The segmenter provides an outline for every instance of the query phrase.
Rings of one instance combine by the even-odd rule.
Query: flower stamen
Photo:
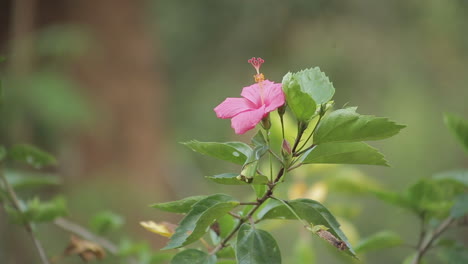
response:
[[[265,80],[264,74],[260,73],[260,68],[264,61],[263,59],[258,57],[259,58],[252,57],[252,58],[248,60],[248,64],[249,62],[256,70],[257,74],[253,76],[255,81],[255,82],[259,83]]]

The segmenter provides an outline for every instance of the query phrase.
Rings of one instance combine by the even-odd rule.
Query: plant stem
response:
[[[298,151],[301,151],[296,155],[298,156],[304,152],[311,148],[316,145],[309,146],[306,150],[303,151],[300,150],[303,149],[309,140],[310,140],[318,126],[323,116],[323,114],[320,114],[316,124],[315,125],[312,131],[306,140],[305,140],[304,144],[300,147]]]
[[[297,135],[292,149],[292,153],[295,153],[299,143],[301,139],[305,129],[303,124],[302,122],[298,122],[297,133]]]
[[[280,119],[282,132],[282,137],[283,141],[285,139],[285,135],[284,124],[283,115],[280,115]]]
[[[297,157],[311,149],[312,149],[317,146],[314,144],[312,144],[312,145],[301,151],[294,153],[294,155],[292,156]]]
[[[268,185],[268,189],[266,193],[260,198],[257,198],[257,203],[249,212],[246,216],[240,219],[238,223],[232,231],[227,235],[225,239],[222,240],[210,254],[213,255],[217,253],[220,250],[227,246],[227,244],[234,236],[239,230],[242,225],[246,222],[250,220],[254,213],[259,209],[262,204],[272,196],[273,192],[273,190],[284,174],[285,170],[283,166],[279,171],[275,179],[274,180],[273,184]]]
[[[416,255],[412,262],[412,264],[419,264],[421,261],[423,257],[431,247],[435,240],[454,222],[454,218],[450,217],[449,217],[443,221],[427,238],[428,239],[421,238],[425,235],[421,235],[421,237],[418,247]]]
[[[19,200],[14,190],[8,182],[4,174],[3,169],[3,165],[0,161],[0,177],[6,190],[11,201],[15,209],[20,213],[22,213]],[[39,254],[42,263],[45,264],[50,264],[49,260],[41,243],[36,237],[33,230],[31,223],[28,221],[24,224],[24,226],[27,232],[30,236],[33,241],[36,248]]]
[[[270,148],[270,140],[269,129],[267,130],[265,130],[266,135],[267,145],[269,152],[269,159],[270,175],[270,181],[274,180],[273,179],[273,170],[272,157],[272,153],[273,153]]]

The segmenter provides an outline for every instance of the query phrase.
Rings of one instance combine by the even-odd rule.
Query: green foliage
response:
[[[123,226],[124,222],[124,220],[121,216],[109,211],[104,211],[98,213],[92,217],[89,224],[92,230],[97,233],[102,234],[103,234],[115,231],[119,229]]]
[[[298,120],[298,121],[305,122],[309,121],[314,116],[317,105],[327,103],[333,97],[335,90],[332,84],[324,73],[320,71],[320,68],[316,67],[293,73],[289,73],[284,76],[282,82],[284,91],[287,99],[288,105]]]
[[[383,201],[399,207],[408,209],[418,215],[425,214],[429,216],[438,218],[445,217],[448,215],[454,203],[454,198],[464,191],[464,187],[457,182],[443,178],[434,179],[428,178],[426,179],[421,179],[407,188],[404,192],[400,193],[376,189],[370,190],[370,192]]]
[[[60,72],[48,68],[44,68],[39,71],[31,74],[28,78],[16,81],[13,85],[24,88],[17,91],[17,100],[27,109],[28,115],[32,115],[32,117],[44,127],[55,130],[62,130],[66,128],[78,128],[89,123],[93,117],[93,108],[80,91],[81,90],[77,83],[71,78]],[[18,111],[24,111],[24,109],[18,109]]]
[[[244,185],[249,184],[260,185],[264,185],[268,183],[268,179],[266,176],[262,175],[255,175],[254,177],[250,178],[242,177],[238,174],[234,173],[223,173],[225,174],[220,174],[212,176],[206,176],[205,178],[217,183],[227,185]]]
[[[237,223],[237,219],[235,219],[231,216],[226,214],[226,215],[223,216],[217,219],[216,223],[218,224],[219,233],[219,237],[221,238],[225,238],[233,229],[236,223]]]
[[[446,125],[457,139],[462,145],[467,152],[468,152],[468,120],[465,120],[459,116],[450,113],[446,113],[444,116],[444,120]]]
[[[169,202],[163,203],[159,203],[151,205],[151,207],[159,209],[163,211],[178,213],[184,214],[189,212],[194,204],[201,200],[206,198],[208,196],[192,196],[176,201]]]
[[[437,255],[440,260],[444,263],[451,264],[457,264],[468,263],[468,249],[464,245],[452,240],[448,243],[446,243],[442,245],[438,245],[442,247],[437,251]]]
[[[26,211],[23,212],[27,221],[38,222],[46,222],[54,220],[55,218],[67,215],[67,210],[66,203],[65,199],[61,197],[57,197],[50,201],[45,202],[41,202],[38,198],[33,199],[27,203]]]
[[[240,229],[239,232],[236,245],[236,256],[238,264],[281,264],[281,255],[280,250],[276,242],[272,236],[267,232],[263,230],[254,228],[248,224],[243,224]]]
[[[463,190],[456,185],[451,184],[447,182],[445,184],[441,184],[441,182],[430,179],[422,179],[417,182],[408,188],[406,195],[407,199],[412,203],[413,210],[418,214],[425,212],[433,216],[445,217],[448,213],[453,205],[453,200],[455,196]]]
[[[9,183],[15,191],[19,191],[23,190],[40,188],[45,187],[52,186],[56,186],[61,184],[61,180],[57,176],[53,175],[35,172],[25,171],[9,170],[5,170],[5,176]]]
[[[325,115],[333,104],[332,98],[335,90],[327,76],[317,67],[298,72],[286,74],[283,79],[283,90],[286,96],[286,105],[296,117],[296,123],[284,112],[285,108],[278,109],[279,117],[265,116],[262,122],[263,126],[252,138],[250,146],[240,142],[229,142],[225,143],[192,141],[182,143],[195,152],[243,166],[239,173],[226,173],[205,177],[215,183],[227,185],[250,185],[256,194],[256,201],[243,203],[244,209],[236,210],[240,203],[230,196],[222,194],[198,197],[190,197],[179,201],[155,204],[153,207],[166,211],[186,214],[179,224],[165,249],[181,248],[198,240],[208,231],[215,248],[209,254],[195,249],[183,250],[174,257],[172,263],[191,263],[217,261],[209,257],[215,255],[219,258],[236,258],[239,264],[281,263],[281,255],[277,244],[270,234],[255,227],[255,223],[268,219],[289,219],[300,220],[309,231],[351,256],[355,257],[355,253],[336,219],[327,208],[317,201],[306,199],[283,201],[272,195],[275,187],[283,182],[290,171],[304,164],[361,164],[389,166],[382,154],[362,141],[388,138],[398,133],[404,126],[383,118],[356,114],[356,108],[341,109]],[[367,189],[380,190],[367,179],[351,177],[328,177],[327,182],[335,189],[346,189],[351,193],[366,193]],[[315,261],[315,257],[308,249],[306,244],[302,244],[301,250],[296,252],[297,258],[293,263],[311,263]],[[229,246],[231,241],[237,234],[237,244],[233,247]],[[385,239],[382,234],[373,240]],[[401,199],[407,202],[407,197],[403,195]],[[265,126],[265,122],[271,122],[271,126]],[[234,263],[231,259],[225,263]],[[297,138],[290,138],[295,133]],[[413,204],[409,203],[411,209]]]
[[[468,170],[454,170],[456,171],[451,171],[443,172],[436,174],[433,178],[437,180],[442,180],[453,181],[454,183],[458,183],[466,187],[468,187]]]
[[[264,135],[262,131],[263,130],[258,130],[258,131],[252,139],[252,143],[256,146],[267,146],[268,144]]]
[[[412,203],[407,198],[405,195],[395,192],[378,189],[371,189],[370,192],[372,194],[382,201],[395,206],[408,209],[412,209],[413,207]]]
[[[381,231],[366,238],[359,242],[354,248],[356,252],[360,254],[365,253],[371,251],[384,249],[398,246],[402,245],[404,241],[402,239],[398,234],[390,231]]]
[[[267,190],[267,186],[263,185],[252,185],[252,187],[255,192],[257,198],[259,198],[263,196],[266,192]]]
[[[312,226],[324,226],[329,229],[329,232],[333,234],[337,238],[345,243],[347,247],[346,251],[349,255],[356,256],[346,237],[340,228],[340,224],[326,207],[316,201],[308,199],[298,199],[285,202],[290,206],[288,207],[281,203],[273,201],[266,206],[259,214],[260,219],[288,219],[297,220],[297,216]]]
[[[405,127],[387,119],[387,118],[356,114],[356,106],[344,109],[340,109],[332,112],[328,115],[324,117],[322,121],[318,125],[314,137],[314,144],[319,144],[331,142],[351,142],[384,139],[396,135],[399,131]]]
[[[301,89],[301,86],[292,78],[293,74],[289,73],[283,77],[283,89],[287,98],[288,106],[291,110],[298,121],[302,122],[306,122],[311,119],[314,115],[316,110],[316,103],[311,96]]]
[[[245,163],[247,159],[251,154],[252,150],[247,144],[240,142],[229,142],[225,143],[209,142],[203,142],[192,140],[192,141],[181,143],[183,144],[191,149],[196,152],[219,159],[231,162],[237,164],[241,165]]]
[[[147,242],[135,242],[131,240],[127,239],[122,239],[120,242],[117,255],[123,258],[129,258],[136,259],[138,264],[149,264],[168,263],[169,260],[173,258],[173,254],[168,252],[157,252],[155,253]]]
[[[194,204],[188,214],[183,218],[165,249],[169,249],[178,248],[189,244],[197,240],[205,234],[208,228],[214,221],[227,213],[239,204],[235,199],[227,195],[221,194],[214,194],[203,199]]]
[[[450,213],[451,217],[455,218],[459,218],[464,216],[467,215],[468,211],[468,193],[465,193],[460,195],[455,198],[455,202],[452,208]]]
[[[19,144],[21,145],[16,145],[11,148],[8,152],[8,156],[13,160],[25,163],[35,168],[40,168],[51,165],[55,165],[57,162],[55,158],[51,155],[33,146],[24,144]]]
[[[22,206],[21,211],[18,211],[10,206],[7,205],[5,208],[8,213],[11,220],[15,223],[20,224],[24,224],[28,222],[48,222],[52,221],[56,218],[67,215],[67,209],[65,200],[61,197],[58,197],[46,202],[42,202],[37,198],[32,199]]]
[[[176,254],[172,260],[171,259],[171,264],[215,264],[217,263],[217,259],[215,255],[210,255],[202,251],[195,249],[186,249]]]
[[[325,143],[316,146],[305,154],[302,163],[307,164],[325,163],[332,164],[356,164],[377,165],[388,166],[387,162],[382,154],[376,149],[362,142],[353,142],[351,143]]]

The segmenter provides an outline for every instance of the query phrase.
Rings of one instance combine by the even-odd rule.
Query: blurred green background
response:
[[[393,190],[400,190],[420,177],[428,177],[438,171],[468,166],[468,160],[442,123],[442,113],[452,112],[468,118],[468,0],[389,1],[356,0],[346,1],[315,0],[311,1],[247,1],[210,0],[200,1],[165,0],[158,1],[92,0],[74,1],[2,0],[0,4],[0,55],[7,59],[0,66],[0,76],[4,83],[5,107],[1,120],[0,138],[5,145],[21,142],[32,143],[55,154],[61,164],[54,170],[63,178],[63,186],[46,191],[43,195],[62,193],[68,200],[70,217],[85,226],[91,216],[107,208],[125,217],[124,233],[136,239],[148,240],[155,251],[165,243],[165,239],[148,233],[137,224],[141,220],[169,220],[176,222],[178,218],[149,209],[147,204],[222,191],[239,195],[239,189],[221,188],[205,180],[202,176],[227,171],[228,164],[197,156],[177,143],[192,139],[207,141],[247,140],[251,135],[235,136],[228,121],[216,119],[213,108],[227,97],[237,97],[243,87],[252,83],[253,70],[246,60],[254,56],[266,59],[262,71],[268,79],[279,82],[286,72],[317,66],[329,76],[336,89],[335,101],[337,108],[344,105],[359,106],[359,113],[387,116],[409,126],[397,136],[374,145],[384,152],[392,167],[388,168],[361,166],[331,169],[311,169],[306,184],[313,184],[315,177],[324,177],[342,170],[363,174]],[[407,213],[370,198],[354,197],[331,193],[324,203],[339,210],[357,208],[358,214],[348,214],[348,222],[355,226],[356,236],[363,237],[383,229],[398,231],[411,244],[416,242],[417,220]],[[0,263],[32,263],[37,255],[24,231],[7,223],[2,211],[1,215]],[[60,254],[68,240],[66,233],[46,226],[39,235],[52,254]],[[396,248],[362,257],[368,263],[400,263],[411,251],[406,248]],[[298,230],[298,225],[289,224],[275,231],[286,261],[293,255],[291,230]],[[318,263],[346,263],[350,260],[336,258],[333,252],[319,250]],[[313,248],[327,247],[315,241]]]

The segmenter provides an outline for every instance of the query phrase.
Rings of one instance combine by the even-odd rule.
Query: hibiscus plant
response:
[[[253,58],[249,60],[256,70],[254,77],[255,83],[242,89],[241,98],[228,98],[214,109],[218,118],[231,119],[231,125],[237,135],[258,128],[250,142],[209,142],[191,141],[183,143],[189,148],[201,154],[240,165],[238,172],[221,174],[205,177],[213,182],[226,185],[240,185],[249,186],[253,189],[252,200],[244,201],[226,194],[217,194],[189,197],[173,202],[158,203],[152,206],[163,211],[184,214],[183,218],[177,226],[168,223],[142,222],[143,226],[149,230],[171,238],[164,249],[180,249],[172,260],[172,264],[193,263],[215,263],[270,264],[281,263],[281,254],[277,243],[270,233],[257,227],[264,221],[286,219],[297,220],[313,235],[328,242],[334,247],[345,254],[355,257],[355,253],[332,213],[320,202],[304,198],[286,201],[275,193],[277,186],[288,180],[288,174],[298,167],[313,164],[359,164],[388,166],[387,162],[379,151],[363,142],[384,139],[396,135],[404,126],[385,118],[358,114],[355,107],[333,110],[333,97],[335,89],[327,76],[317,67],[286,74],[280,84],[267,80],[260,71],[260,67],[264,61],[260,58]],[[191,243],[201,241],[206,250],[187,248]],[[210,238],[210,243],[204,238],[207,233]],[[287,121],[296,125],[286,125]]]

